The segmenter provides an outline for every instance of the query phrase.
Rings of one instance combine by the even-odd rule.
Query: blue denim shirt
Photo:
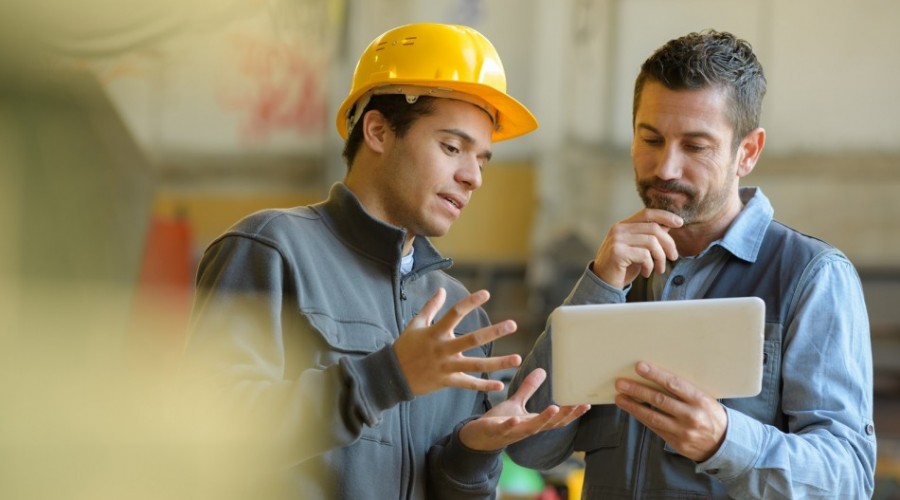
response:
[[[874,486],[875,440],[872,418],[872,365],[868,319],[859,278],[851,263],[840,252],[831,252],[803,269],[788,319],[781,327],[784,344],[779,347],[768,389],[779,392],[775,408],[759,408],[765,399],[723,401],[729,419],[724,442],[712,457],[700,464],[682,457],[634,419],[612,405],[596,406],[583,418],[564,429],[540,434],[510,447],[507,451],[517,463],[534,468],[548,468],[565,459],[573,450],[586,451],[585,498],[638,498],[655,495],[691,498],[703,496],[743,498],[870,498]],[[704,297],[715,276],[731,256],[754,263],[774,213],[770,203],[758,187],[740,190],[745,206],[723,238],[710,244],[701,254],[670,263],[665,273],[652,276],[647,293],[650,300],[678,300]],[[611,287],[587,269],[565,304],[624,303],[628,291]],[[513,394],[523,377],[538,365],[551,371],[550,348],[552,333],[548,328],[537,342],[508,390]],[[529,409],[536,412],[552,402],[548,380],[528,403]],[[749,415],[774,415],[760,419]]]

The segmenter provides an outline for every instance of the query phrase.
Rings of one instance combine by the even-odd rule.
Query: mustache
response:
[[[645,192],[650,189],[653,188],[685,194],[690,197],[694,197],[696,195],[696,191],[689,186],[682,184],[675,180],[665,180],[657,178],[645,180],[637,182],[641,192]]]

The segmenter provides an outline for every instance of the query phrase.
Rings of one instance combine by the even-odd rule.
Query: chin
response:
[[[432,237],[433,238],[445,236],[449,231],[450,227],[448,225],[448,227],[441,229],[437,229],[433,231],[429,232],[428,237]]]
[[[680,215],[681,210],[680,207],[676,206],[671,199],[664,197],[651,197],[645,196],[643,200],[646,208],[662,210],[668,211]]]
[[[419,228],[419,231],[413,231],[415,234],[431,238],[435,238],[444,236],[448,233],[453,223],[444,224],[433,224]]]

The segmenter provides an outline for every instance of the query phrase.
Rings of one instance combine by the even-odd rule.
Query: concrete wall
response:
[[[226,3],[192,0],[186,3],[169,2],[142,26],[156,37],[122,28],[113,16],[88,17],[95,38],[60,38],[79,62],[93,67],[159,175],[164,198],[186,200],[192,196],[254,198],[264,205],[267,192],[281,199],[319,197],[345,173],[332,115],[347,91],[356,58],[373,37],[400,23],[431,21],[470,24],[486,34],[498,48],[508,73],[509,91],[533,110],[542,127],[527,137],[495,145],[495,165],[504,166],[503,182],[516,187],[489,194],[490,202],[469,211],[481,220],[512,220],[526,235],[511,239],[506,233],[478,229],[465,220],[442,243],[465,259],[522,260],[552,244],[560,234],[576,234],[591,243],[601,237],[607,226],[637,207],[628,162],[633,79],[643,58],[671,37],[710,27],[732,31],[753,43],[767,71],[769,90],[762,120],[769,133],[763,161],[748,182],[765,184],[781,216],[800,228],[834,241],[867,266],[894,266],[893,257],[900,254],[898,206],[892,201],[900,171],[900,100],[890,98],[900,85],[900,32],[889,28],[900,18],[900,4],[889,0],[787,0],[370,0]],[[504,207],[520,207],[525,200],[532,210],[503,213]]]
[[[543,46],[540,61],[549,67],[532,69],[532,94],[542,127],[535,135],[539,209],[534,232],[538,253],[568,232],[588,242],[599,242],[609,225],[640,207],[634,191],[627,151],[630,144],[633,82],[643,60],[665,41],[691,31],[713,28],[730,31],[751,42],[765,68],[769,86],[761,122],[769,134],[762,161],[745,183],[763,185],[775,204],[777,214],[796,227],[836,243],[862,266],[895,267],[900,250],[900,207],[894,202],[900,189],[900,100],[890,98],[900,86],[900,60],[893,50],[900,45],[900,33],[890,28],[900,17],[900,4],[884,0],[842,1],[707,0],[665,1],[574,0],[558,2],[535,2],[537,27]]]

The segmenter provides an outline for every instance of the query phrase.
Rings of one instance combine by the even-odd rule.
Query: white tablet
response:
[[[616,378],[625,378],[648,383],[634,372],[637,361],[646,361],[674,373],[691,382],[716,399],[757,396],[761,389],[763,361],[764,315],[765,303],[757,297],[745,297],[592,305],[560,306],[550,316],[552,331],[552,398],[558,405],[589,404],[609,404],[614,402]]]

